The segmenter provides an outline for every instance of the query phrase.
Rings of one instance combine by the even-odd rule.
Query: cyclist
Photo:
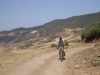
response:
[[[64,54],[65,57],[64,46],[65,48],[65,43],[62,39],[62,37],[59,37],[58,46],[57,44],[57,49],[59,49],[59,58],[60,56],[60,51],[62,50]]]

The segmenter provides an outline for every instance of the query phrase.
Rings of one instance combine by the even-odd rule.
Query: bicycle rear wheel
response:
[[[63,52],[61,52],[61,63],[63,60]]]

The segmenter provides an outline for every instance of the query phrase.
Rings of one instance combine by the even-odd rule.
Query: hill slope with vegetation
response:
[[[52,39],[53,37],[53,39],[57,37],[56,33],[59,32],[63,33],[61,32],[66,28],[74,28],[72,29],[77,28],[87,28],[92,27],[98,24],[99,22],[100,24],[100,12],[97,13],[87,14],[86,15],[74,16],[69,18],[63,19],[57,19],[50,22],[46,23],[43,25],[35,27],[29,28],[24,28],[20,27],[22,28],[18,28],[8,31],[4,31],[0,32],[0,43],[4,42],[5,43],[12,41],[16,43],[18,43],[32,39],[31,40],[33,39],[34,42],[38,41],[44,38],[48,38],[49,37],[48,41],[49,40]]]
[[[78,16],[74,16],[66,19],[60,19],[54,20],[50,22],[43,25],[43,27],[38,30],[42,35],[43,32],[45,36],[46,35],[58,32],[62,31],[62,29],[67,28],[75,28],[80,27],[78,28],[90,27],[94,26],[98,23],[100,22],[100,12],[96,13],[95,13]]]

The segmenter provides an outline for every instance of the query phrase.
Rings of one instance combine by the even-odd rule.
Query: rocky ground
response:
[[[99,44],[95,44],[93,48],[89,48],[81,52],[79,52],[75,54],[71,57],[70,56],[68,63],[67,61],[67,66],[66,66],[68,69],[67,68],[69,75],[100,75],[100,42]]]

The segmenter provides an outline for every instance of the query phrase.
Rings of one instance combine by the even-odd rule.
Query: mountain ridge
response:
[[[40,39],[43,40],[45,38],[49,38],[46,40],[52,40],[56,38],[57,37],[64,35],[66,36],[70,34],[70,32],[66,34],[66,31],[63,30],[66,28],[74,29],[72,35],[75,31],[76,32],[79,34],[82,34],[80,33],[82,32],[84,28],[90,28],[98,24],[99,22],[100,24],[100,12],[96,12],[98,13],[86,14],[87,15],[74,16],[64,19],[56,19],[44,24],[44,25],[37,26],[28,28],[24,28],[22,27],[13,29],[9,31],[1,31],[0,34],[0,43],[4,42],[5,43],[9,42],[14,40],[14,43],[18,43],[30,40],[31,39],[32,41],[32,38],[34,42],[36,42],[40,40]],[[76,29],[77,28],[81,28],[81,31],[80,29],[79,33],[78,32]],[[58,34],[60,35],[55,35]],[[32,33],[33,32],[35,33]]]

